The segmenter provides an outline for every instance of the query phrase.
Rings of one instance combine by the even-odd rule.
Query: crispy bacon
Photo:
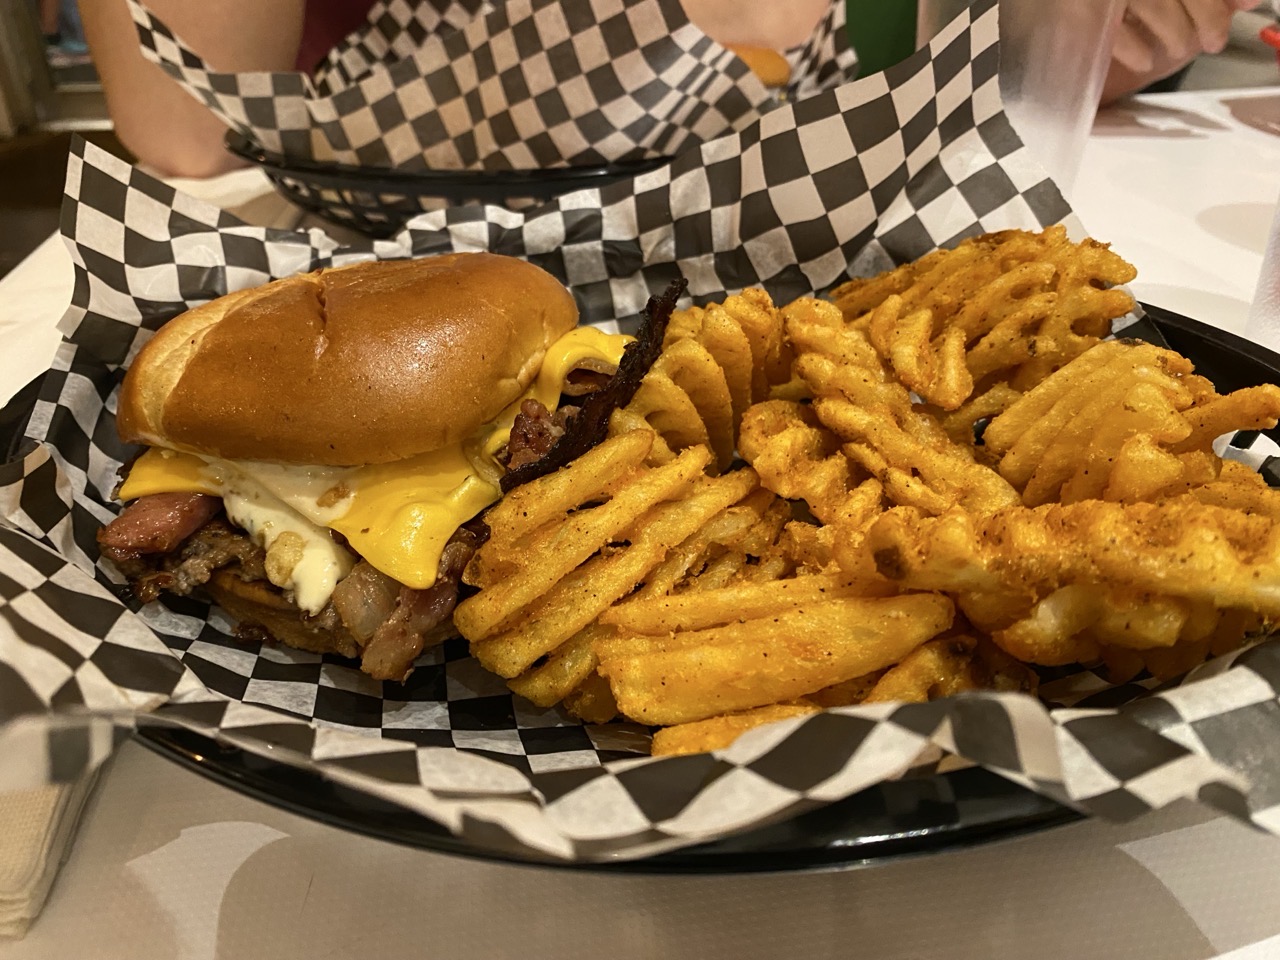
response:
[[[667,327],[678,300],[688,286],[684,278],[672,282],[660,297],[651,297],[645,307],[642,322],[635,341],[627,345],[617,371],[604,387],[586,396],[577,415],[568,421],[564,434],[557,438],[544,455],[509,470],[500,480],[503,493],[562,468],[604,440],[607,435],[609,419],[613,411],[630,403],[646,374],[660,355]]]
[[[361,561],[335,589],[333,603],[347,628],[362,646],[362,671],[377,679],[401,681],[407,677],[414,661],[427,643],[446,625],[457,602],[461,575],[480,543],[480,537],[467,526],[456,530],[443,550],[435,584],[419,591],[402,585]]]
[[[578,407],[563,407],[552,413],[537,399],[528,399],[523,402],[514,421],[506,449],[505,467],[509,470],[514,470],[526,464],[534,462],[546,455],[558,439],[565,434],[566,425],[572,416],[578,412]]]
[[[401,586],[398,582],[382,573],[365,561],[360,561],[343,580],[338,583],[332,596],[332,604],[343,624],[360,643],[366,643],[395,610]]]

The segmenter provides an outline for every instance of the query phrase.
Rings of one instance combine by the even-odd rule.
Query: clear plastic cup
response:
[[[1069,200],[1105,80],[1113,42],[1124,8],[1124,0],[999,0],[1001,47],[1000,87],[1007,114],[1030,151],[1039,160]],[[917,47],[921,47],[970,4],[965,0],[919,0]]]

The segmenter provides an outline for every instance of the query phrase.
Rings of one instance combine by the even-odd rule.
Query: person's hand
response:
[[[1112,50],[1112,60],[1103,95],[1106,102],[1140,89],[1177,71],[1201,53],[1218,53],[1227,45],[1232,17],[1237,11],[1250,10],[1258,6],[1261,0],[1127,0],[1126,7]]]

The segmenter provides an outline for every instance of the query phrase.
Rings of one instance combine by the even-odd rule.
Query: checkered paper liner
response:
[[[516,170],[593,165],[673,155],[695,144],[747,127],[778,100],[742,61],[691,23],[678,0],[434,0],[425,3],[385,0],[371,10],[367,23],[332,51],[314,78],[302,73],[218,73],[141,4],[129,1],[144,52],[229,126],[265,148],[288,158],[411,171],[474,169]],[[808,42],[788,55],[793,68],[792,95],[804,95],[856,77],[856,57],[846,37],[843,0],[835,0]]]
[[[318,231],[303,234],[255,228],[185,196],[81,141],[72,152],[62,226],[76,267],[75,295],[62,327],[67,337],[44,381],[19,454],[0,472],[0,789],[69,778],[100,761],[137,724],[179,725],[413,809],[459,833],[474,849],[577,861],[635,858],[715,838],[791,815],[941,762],[977,764],[1090,814],[1119,820],[1191,796],[1271,829],[1280,829],[1280,764],[1274,763],[1280,702],[1280,646],[1269,642],[1205,666],[1181,686],[1108,688],[1087,672],[1062,682],[1064,706],[1050,710],[1032,697],[987,693],[923,704],[852,707],[755,730],[718,755],[645,758],[646,732],[631,725],[580,726],[519,700],[469,658],[461,640],[427,652],[405,684],[377,683],[337,658],[234,641],[226,615],[198,599],[173,598],[135,610],[116,599],[120,575],[96,559],[95,532],[115,512],[108,500],[116,469],[131,453],[116,438],[113,413],[122,368],[160,324],[188,306],[271,278],[355,260],[483,249],[527,257],[571,286],[588,321],[633,320],[645,298],[682,273],[699,301],[761,283],[782,302],[987,229],[1044,226],[1071,216],[1059,193],[1031,161],[999,108],[994,0],[984,0],[935,39],[930,48],[890,72],[779,107],[742,132],[705,144],[637,181],[579,193],[522,215],[498,208],[459,207],[420,216],[394,239],[342,248]],[[1263,437],[1238,456],[1274,473],[1277,448]]]

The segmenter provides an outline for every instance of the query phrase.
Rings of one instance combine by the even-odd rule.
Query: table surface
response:
[[[43,914],[22,942],[0,944],[0,960],[77,957],[188,960],[388,956],[499,957],[555,952],[559,957],[767,957],[986,958],[1007,956],[1250,960],[1280,956],[1280,842],[1187,802],[1120,826],[1087,821],[1023,838],[839,872],[713,878],[620,876],[537,870],[446,857],[348,834],[235,794],[130,743],[111,760],[84,815],[80,833]],[[1138,297],[1237,333],[1245,326],[1280,191],[1280,137],[1261,128],[1280,119],[1280,95],[1274,89],[1152,95],[1100,113],[1072,200],[1086,227],[1139,267]],[[59,240],[52,238],[0,283],[0,403],[47,363],[58,340],[53,327],[69,298],[72,269]],[[253,172],[179,186],[260,223],[292,227],[298,220]]]

